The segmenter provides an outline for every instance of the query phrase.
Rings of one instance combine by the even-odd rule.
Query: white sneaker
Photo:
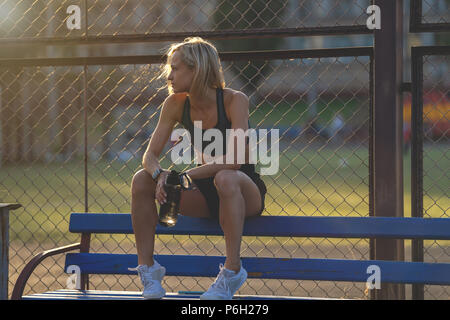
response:
[[[219,267],[220,271],[214,282],[207,291],[200,296],[200,299],[207,300],[231,300],[233,296],[246,280],[247,278],[247,272],[241,265],[240,270],[236,275],[236,272],[226,269],[221,263]]]
[[[165,295],[166,291],[162,288],[161,283],[166,271],[166,269],[154,260],[154,264],[150,267],[146,265],[140,265],[135,268],[129,269],[131,271],[137,271],[138,274],[144,287],[143,293],[142,294],[145,299],[161,299]]]

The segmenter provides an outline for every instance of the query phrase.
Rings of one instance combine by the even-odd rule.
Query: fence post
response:
[[[381,14],[381,29],[374,30],[374,107],[373,121],[374,139],[373,143],[374,195],[374,216],[403,216],[403,173],[402,134],[403,109],[401,91],[402,78],[403,28],[403,1],[381,0],[375,0],[375,5],[379,6]],[[403,240],[375,239],[372,258],[378,260],[404,260],[404,245]],[[371,299],[405,299],[404,285],[381,283],[381,289],[372,291]]]
[[[9,257],[9,211],[17,209],[22,205],[18,204],[0,203],[0,230],[1,234],[0,243],[0,300],[8,300],[8,279]]]
[[[403,1],[377,0],[374,3],[380,7],[381,15],[381,29],[375,30],[374,57],[375,64],[374,81],[374,142],[373,146],[374,164],[374,216],[403,216],[403,169],[402,136],[403,112],[401,87],[402,81],[403,37]],[[377,260],[404,260],[404,240],[374,239],[373,258]],[[381,289],[372,291],[372,299],[405,299],[405,285],[381,283]]]

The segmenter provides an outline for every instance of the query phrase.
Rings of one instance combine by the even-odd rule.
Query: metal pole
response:
[[[419,26],[421,24],[422,10],[422,0],[411,0],[410,3],[410,32],[418,32]]]
[[[9,211],[17,209],[21,207],[21,204],[16,204],[0,203],[0,267],[0,300],[8,300],[8,294],[9,270],[8,272],[9,264]]]
[[[411,153],[411,213],[412,217],[423,217],[423,117],[423,56],[416,48],[412,48],[412,113],[411,126],[412,130]],[[424,262],[424,247],[422,239],[412,240],[411,247],[411,253],[412,261],[417,262]],[[412,300],[424,300],[424,284],[412,284]]]
[[[85,188],[84,192],[85,202],[85,212],[87,213],[89,209],[88,202],[88,101],[87,97],[88,83],[87,77],[88,77],[87,65],[85,63],[83,66],[83,98],[84,120],[84,182]],[[89,252],[90,248],[90,234],[84,232],[81,237],[81,243],[80,252]],[[84,37],[88,37],[88,13],[87,0],[84,0],[84,16],[85,32]],[[81,289],[85,290],[89,289],[89,274],[81,274]]]
[[[402,97],[401,93],[402,75],[402,36],[403,0],[375,0],[375,5],[379,6],[381,13],[381,29],[375,29],[374,36],[375,40],[374,47],[374,113],[373,117],[374,141],[373,147],[374,175],[374,216],[403,216],[403,168],[402,139]],[[375,239],[373,252],[375,260],[404,260],[404,245],[403,240]],[[375,289],[371,298],[380,299],[405,299],[404,285],[383,283],[380,289]],[[381,270],[381,282],[383,279],[383,270]]]

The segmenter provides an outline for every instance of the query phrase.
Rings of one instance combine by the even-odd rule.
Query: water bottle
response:
[[[164,189],[167,195],[165,203],[160,206],[159,218],[159,222],[162,226],[169,227],[173,227],[177,223],[181,191],[182,186],[180,182],[180,178],[178,172],[174,170],[172,170],[167,177]]]

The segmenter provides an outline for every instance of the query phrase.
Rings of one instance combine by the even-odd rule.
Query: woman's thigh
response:
[[[261,209],[261,195],[259,189],[253,180],[249,176],[242,172],[237,170],[224,170],[215,178],[220,178],[225,175],[227,180],[221,179],[224,182],[222,183],[225,187],[229,186],[229,182],[238,184],[245,202],[245,216],[247,217],[254,216],[260,213]],[[184,190],[181,192],[180,205],[180,214],[187,216],[212,218],[211,216],[207,202],[202,192],[198,188],[194,190]],[[217,188],[217,180],[215,179],[214,184],[211,185],[212,188]]]
[[[209,209],[205,198],[201,191],[197,189],[193,190],[185,190],[181,191],[180,204],[180,214],[187,216],[198,217],[210,217]]]
[[[262,201],[261,196],[259,189],[253,180],[247,175],[243,172],[239,171],[237,172],[240,177],[240,182],[241,190],[243,197],[245,201],[246,211],[245,216],[248,217],[257,215],[261,210]]]
[[[244,199],[245,205],[245,216],[248,217],[257,215],[261,210],[261,202],[262,204],[261,195],[259,189],[255,183],[248,175],[241,171],[237,170],[222,170],[218,172],[215,178],[215,185],[220,191],[221,187],[225,192],[230,189],[235,189],[233,188],[229,188],[233,185],[237,185]],[[219,198],[221,193],[219,190]]]

